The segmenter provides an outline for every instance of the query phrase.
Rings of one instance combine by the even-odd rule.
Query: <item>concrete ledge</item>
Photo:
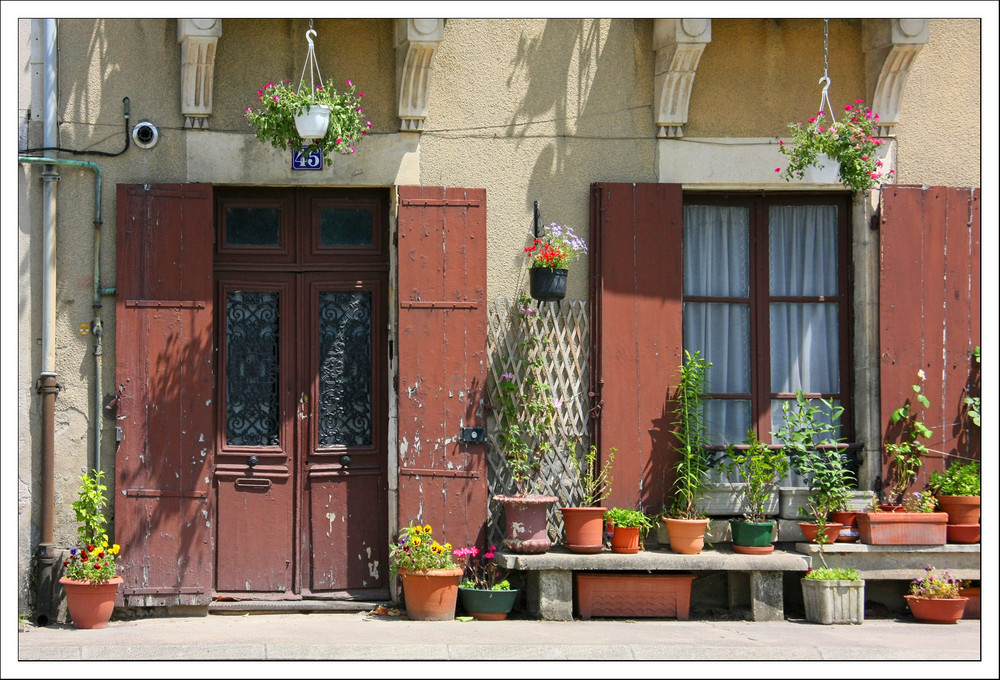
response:
[[[746,555],[734,553],[729,546],[720,546],[694,555],[676,554],[667,550],[648,550],[629,555],[605,551],[593,554],[575,554],[561,547],[554,547],[542,554],[525,555],[502,552],[497,557],[500,566],[509,570],[538,571],[556,570],[575,571],[623,570],[642,571],[686,571],[695,570],[718,571],[805,571],[810,568],[810,559],[800,551],[792,552],[777,549],[770,555]]]
[[[857,569],[861,578],[871,580],[889,580],[921,578],[928,566],[941,571],[948,570],[952,577],[960,579],[980,579],[981,544],[913,545],[874,545],[855,543],[835,543],[823,547],[823,555],[827,566],[841,568],[852,567]],[[795,550],[809,557],[813,569],[824,565],[820,557],[820,546],[812,543],[795,543]]]

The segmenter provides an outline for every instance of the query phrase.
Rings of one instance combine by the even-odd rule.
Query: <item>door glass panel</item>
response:
[[[373,242],[373,216],[371,210],[359,208],[330,208],[320,210],[320,246],[370,246]]]
[[[319,295],[319,346],[320,350],[318,434],[318,446],[366,446],[372,443],[372,386],[371,325],[372,299],[370,291],[322,291]]]
[[[226,416],[225,433],[227,446],[279,446],[279,351],[279,294],[275,292],[256,292],[232,291],[227,294],[226,305]]]
[[[244,208],[230,207],[226,209],[226,245],[274,246],[279,245],[280,223],[280,208]]]
[[[776,296],[830,296],[838,294],[837,227],[837,207],[830,205],[804,205],[800,206],[771,206],[769,213],[769,280],[770,294]]]
[[[771,390],[776,393],[790,393],[800,390],[813,393],[834,393],[840,391],[839,370],[839,338],[838,309],[835,303],[781,303],[770,303],[771,365]]]

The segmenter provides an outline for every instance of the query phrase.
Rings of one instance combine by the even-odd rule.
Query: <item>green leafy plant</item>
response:
[[[891,488],[893,502],[900,503],[914,480],[928,451],[921,439],[929,439],[932,435],[931,430],[922,422],[919,410],[908,399],[903,405],[892,412],[890,420],[893,425],[898,425],[902,431],[900,443],[884,442],[884,448],[889,458],[893,477]],[[925,373],[921,368],[917,373],[920,383],[912,385],[915,400],[924,408],[930,407],[929,401],[922,391],[921,383],[925,382]]]
[[[617,527],[636,527],[640,529],[640,535],[644,536],[654,525],[650,519],[645,513],[640,510],[616,507],[610,509],[605,513],[604,518],[606,523],[610,523]]]
[[[511,474],[518,494],[525,495],[540,488],[543,480],[541,475],[545,456],[553,450],[547,436],[556,412],[561,406],[561,402],[551,396],[551,388],[545,380],[546,347],[549,341],[542,333],[537,322],[537,309],[533,306],[531,298],[522,292],[516,304],[515,316],[518,355],[511,362],[516,372],[506,372],[501,375],[497,386],[500,404],[497,440]]]
[[[981,496],[981,477],[978,463],[972,461],[967,463],[954,462],[942,473],[935,471],[931,473],[928,487],[938,495],[949,496]]]
[[[937,504],[936,498],[932,494],[928,493],[915,492],[906,498],[903,505],[906,512],[930,513],[935,511]]]
[[[846,580],[853,581],[860,580],[858,571],[854,568],[841,568],[822,567],[815,569],[808,570],[805,576],[806,579],[827,581]]]
[[[433,536],[433,529],[431,525],[416,525],[412,524],[400,531],[396,542],[390,545],[389,567],[394,575],[401,569],[412,571],[417,570],[454,568],[459,567],[453,559],[451,543],[440,544]]]
[[[853,192],[864,193],[890,179],[894,174],[894,170],[882,171],[883,162],[876,157],[883,140],[874,136],[878,117],[864,103],[862,99],[857,99],[853,104],[845,106],[844,114],[841,121],[832,121],[828,126],[824,120],[824,111],[820,111],[806,123],[789,123],[789,131],[792,137],[792,145],[786,145],[783,140],[779,140],[779,151],[789,159],[786,167],[774,169],[787,181],[803,178],[805,169],[811,166],[823,168],[822,154],[839,164],[839,176],[842,184]]]
[[[966,410],[967,415],[970,420],[976,427],[980,427],[980,413],[981,399],[979,395],[968,394],[963,400]],[[976,364],[976,373],[978,373],[980,364],[980,347],[976,346],[973,351],[972,354]]]
[[[476,546],[454,549],[452,555],[464,569],[464,577],[458,586],[465,588],[484,590],[510,590],[511,586],[506,576],[506,572],[497,564],[495,556],[496,547],[492,545],[482,551]]]
[[[808,480],[810,492],[807,507],[799,510],[807,510],[822,532],[830,512],[839,511],[846,507],[854,481],[853,473],[847,468],[846,457],[839,451],[843,438],[836,437],[837,424],[845,408],[821,398],[822,409],[815,405],[801,390],[796,392],[794,407],[790,401],[782,403],[783,425],[772,435],[782,442],[796,472]]]
[[[320,149],[327,165],[332,164],[331,153],[335,151],[344,155],[353,154],[356,148],[372,128],[372,122],[366,118],[362,105],[363,93],[358,93],[350,79],[346,81],[347,90],[340,94],[332,87],[321,85],[312,90],[306,88],[292,89],[290,80],[277,83],[270,82],[257,91],[258,99],[258,108],[247,107],[244,116],[260,141],[281,150],[306,148],[310,152]],[[330,110],[329,126],[324,136],[307,144],[297,132],[294,117],[308,111],[315,106],[327,106]]]
[[[749,522],[764,522],[766,505],[774,490],[774,485],[786,476],[790,467],[790,461],[784,450],[779,448],[773,449],[760,441],[752,428],[747,430],[746,449],[738,449],[733,445],[727,446],[726,459],[720,462],[720,468],[735,475],[745,484],[740,493],[745,502],[744,515]]]
[[[949,571],[945,570],[943,578],[936,576],[932,567],[925,567],[926,576],[920,579],[913,579],[910,585],[910,594],[919,597],[934,599],[955,599],[959,597],[959,589],[962,581],[951,578]]]
[[[591,445],[588,452],[584,454],[581,458],[577,458],[577,464],[580,482],[582,489],[582,507],[598,507],[603,500],[611,494],[613,479],[611,473],[614,457],[617,449],[612,447],[603,465],[598,471],[597,466],[597,449],[596,445]]]
[[[530,246],[525,247],[525,252],[529,255],[529,268],[567,269],[570,262],[574,259],[587,251],[586,241],[576,235],[572,227],[566,226],[554,222],[544,228],[541,238],[535,238]]]
[[[691,354],[685,349],[685,360],[680,369],[680,380],[676,394],[676,433],[680,457],[675,467],[675,478],[673,486],[673,501],[668,514],[672,518],[691,519],[700,518],[696,503],[707,487],[706,478],[710,463],[705,447],[707,442],[705,421],[704,394],[707,390],[707,370],[712,364],[700,356],[700,351]]]
[[[116,556],[120,553],[120,547],[117,543],[109,545],[104,509],[107,505],[106,485],[101,481],[104,475],[103,471],[93,470],[91,474],[86,474],[79,477],[81,484],[77,501],[72,504],[78,523],[78,546],[71,549],[69,559],[63,561],[63,576],[75,580],[98,582],[104,582],[117,576]]]

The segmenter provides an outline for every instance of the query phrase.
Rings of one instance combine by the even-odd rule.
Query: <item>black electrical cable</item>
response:
[[[125,130],[125,146],[121,151],[117,152],[91,151],[68,149],[60,147],[47,147],[31,148],[17,151],[20,154],[26,154],[36,152],[53,151],[57,151],[79,155],[91,155],[109,157],[114,157],[119,156],[126,152],[130,146],[129,120],[130,116],[129,107],[129,97],[123,99],[124,108]]]

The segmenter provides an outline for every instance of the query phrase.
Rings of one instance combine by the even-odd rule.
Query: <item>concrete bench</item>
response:
[[[909,545],[874,545],[839,542],[822,547],[823,555],[827,566],[834,568],[856,568],[861,578],[867,580],[907,580],[924,577],[926,567],[932,567],[938,572],[948,571],[953,578],[965,580],[980,579],[981,553],[981,544]],[[795,551],[809,557],[811,568],[823,567],[823,561],[820,557],[820,546],[812,543],[795,543]]]
[[[783,576],[785,571],[806,572],[810,567],[810,557],[804,554],[779,550],[767,555],[750,555],[736,554],[726,545],[694,555],[675,554],[667,550],[647,550],[632,554],[621,554],[605,551],[594,554],[574,554],[559,546],[541,554],[525,555],[502,552],[498,554],[498,564],[506,570],[527,572],[527,606],[529,614],[544,620],[573,620],[573,572],[677,572],[724,571],[748,574],[751,616],[754,621],[779,621],[784,619]],[[737,596],[730,585],[729,597],[732,602]]]

